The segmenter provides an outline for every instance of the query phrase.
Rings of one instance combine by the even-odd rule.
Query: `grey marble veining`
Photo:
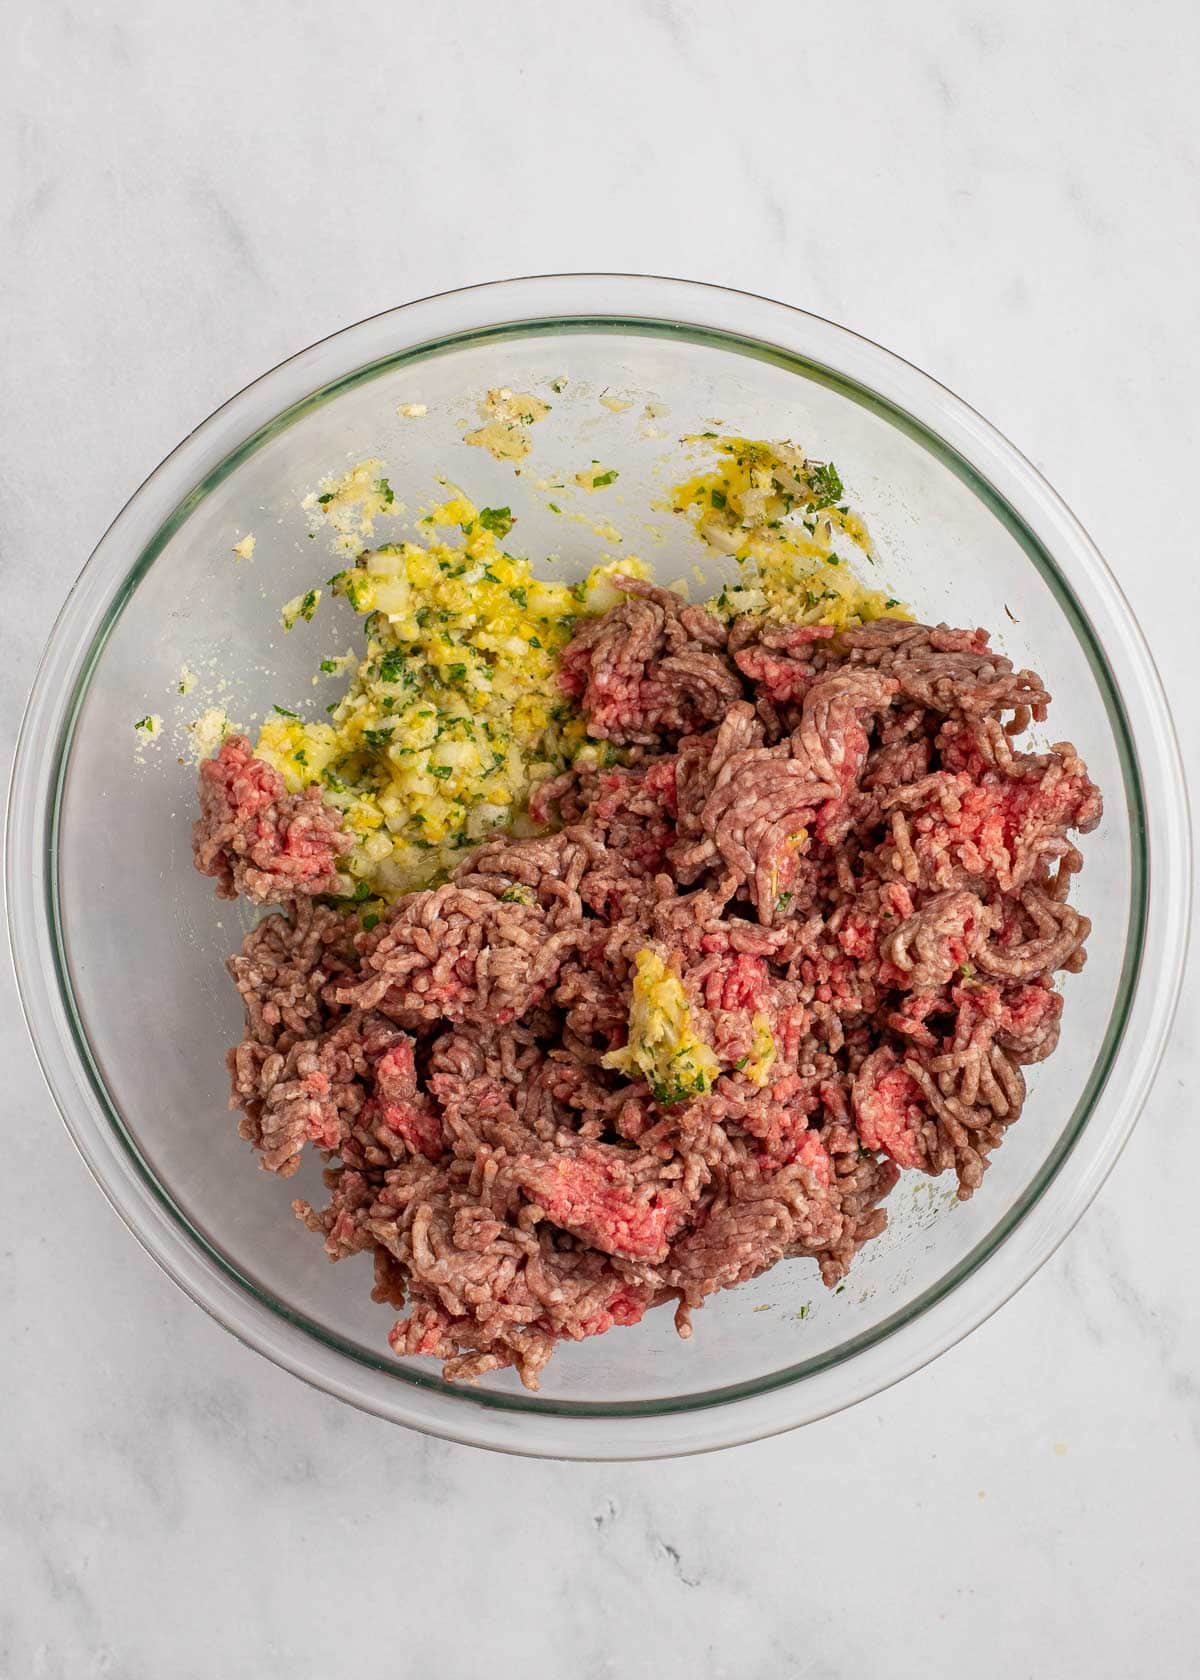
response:
[[[0,727],[7,756],[40,644],[73,577],[116,508],[178,438],[249,377],[312,339],[395,301],[481,278],[551,269],[639,269],[703,277],[791,299],[881,340],[943,379],[1014,437],[1070,501],[1111,560],[1157,652],[1199,783],[1195,623],[1200,604],[1193,515],[1200,368],[1200,151],[1193,88],[1200,22],[1188,1],[880,6],[749,0],[732,11],[691,0],[619,0],[604,12],[531,4],[263,5],[123,0],[107,7],[25,6],[7,22],[0,122],[0,569]],[[697,1461],[611,1468],[516,1462],[409,1436],[308,1390],[238,1345],[185,1301],[124,1233],[74,1155],[36,1072],[6,970],[0,977],[8,1145],[0,1272],[0,1678],[258,1680],[390,1671],[456,1676],[492,1672],[602,1680],[705,1673],[714,1679],[1185,1676],[1200,1644],[1200,1297],[1192,1184],[1200,999],[1192,981],[1167,1063],[1134,1141],[1085,1221],[1034,1282],[965,1344],[890,1393],[799,1435]]]

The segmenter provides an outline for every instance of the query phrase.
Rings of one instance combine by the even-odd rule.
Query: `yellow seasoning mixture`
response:
[[[536,579],[527,560],[508,553],[505,544],[515,522],[508,508],[478,508],[457,490],[416,524],[420,539],[367,549],[328,583],[366,621],[367,653],[358,662],[343,655],[320,661],[323,675],[353,674],[345,695],[328,708],[328,722],[310,722],[280,706],[262,728],[255,752],[279,771],[291,792],[316,783],[359,840],[345,867],[374,894],[389,898],[422,885],[454,866],[462,852],[500,825],[518,831],[533,785],[567,767],[587,739],[578,711],[558,687],[559,656],[581,614],[604,611],[617,597],[606,577],[614,571],[645,575],[636,559],[597,568],[582,585]],[[319,592],[310,591],[284,607],[284,624],[312,617]]]
[[[695,1032],[683,984],[655,949],[647,946],[636,953],[626,1046],[603,1056],[602,1064],[634,1080],[645,1078],[656,1101],[667,1106],[709,1092],[720,1073],[720,1065],[710,1046]]]
[[[718,459],[713,467],[674,487],[671,509],[689,518],[705,543],[736,560],[744,575],[727,588],[710,605],[727,617],[757,611],[793,623],[829,623],[840,628],[886,616],[909,616],[898,599],[864,584],[837,543],[841,537],[872,560],[872,543],[863,520],[845,504],[843,484],[833,464],[810,461],[793,443],[756,441],[713,434],[686,437],[688,445],[709,442]]]

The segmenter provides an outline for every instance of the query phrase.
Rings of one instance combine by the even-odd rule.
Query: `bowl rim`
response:
[[[8,924],[21,1004],[51,1094],[83,1159],[125,1224],[187,1294],[240,1339],[306,1380],[366,1410],[460,1442],[547,1456],[622,1458],[697,1452],[786,1430],[862,1399],[917,1369],[982,1322],[1044,1262],[1083,1212],[1118,1157],[1150,1088],[1173,1018],[1189,933],[1190,833],[1182,764],[1161,682],[1133,613],[1091,539],[1034,467],[978,414],[931,377],[876,344],[819,316],[749,293],[657,276],[551,275],[488,282],[415,300],[330,334],[251,382],[192,431],[148,477],[113,521],[70,591],[51,632],[23,718],[10,786],[7,826]],[[917,436],[1003,520],[1047,579],[1102,683],[1129,797],[1135,893],[1123,975],[1104,1045],[1073,1117],[1032,1183],[957,1266],[898,1312],[836,1351],[741,1386],[658,1402],[560,1402],[451,1387],[340,1341],[260,1292],[192,1227],[141,1157],[95,1064],[70,989],[58,913],[58,819],[74,724],[111,628],[146,568],[204,495],[268,438],[351,384],[480,338],[598,330],[668,334],[770,358],[833,384]],[[1011,1263],[988,1269],[985,1263],[1004,1246]]]

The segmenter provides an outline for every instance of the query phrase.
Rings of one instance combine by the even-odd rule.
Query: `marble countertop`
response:
[[[776,295],[847,323],[931,370],[1017,440],[1082,517],[1113,564],[1156,650],[1199,784],[1198,568],[1186,497],[1195,481],[1200,370],[1200,158],[1194,94],[1200,15],[1189,0],[839,4],[746,0],[734,13],[694,0],[616,0],[608,8],[366,0],[344,13],[323,4],[117,0],[103,8],[28,7],[8,25],[2,112],[0,407],[0,731],[7,756],[40,645],[75,574],[116,509],[175,441],[237,387],[295,348],[382,307],[438,289],[511,273],[602,268],[686,274]],[[1117,1170],[1078,1230],[1014,1302],[929,1370],[847,1414],[779,1440],[695,1461],[610,1467],[513,1461],[408,1435],[311,1391],[245,1349],[187,1303],[120,1227],[76,1157],[39,1078],[6,971],[0,977],[8,1166],[0,1286],[0,1677],[194,1680],[373,1673],[761,1677],[1116,1677],[1193,1672],[1200,1631],[1200,1317],[1195,1200],[1172,1151],[1194,1144],[1199,995],[1193,978],[1151,1103]]]

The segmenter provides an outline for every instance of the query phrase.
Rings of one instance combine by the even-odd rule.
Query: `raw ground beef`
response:
[[[315,792],[293,797],[238,738],[202,767],[196,862],[225,891],[279,903],[228,964],[246,1006],[246,1037],[228,1056],[242,1131],[270,1171],[290,1175],[308,1144],[325,1155],[329,1206],[293,1205],[333,1258],[372,1253],[376,1298],[404,1312],[389,1338],[398,1354],[435,1356],[454,1379],[512,1366],[530,1388],[556,1345],[638,1322],[648,1308],[673,1301],[681,1334],[690,1334],[689,1309],[787,1257],[811,1256],[831,1286],[886,1221],[881,1204],[903,1169],[954,1174],[965,1199],[1024,1103],[1023,1068],[1054,1050],[1063,1005],[1052,976],[1081,967],[1089,924],[1066,900],[1081,857],[1067,835],[1097,825],[1101,797],[1070,744],[1023,753],[1016,740],[1050,703],[1041,681],[990,649],[986,633],[886,620],[842,632],[746,617],[727,626],[665,590],[624,581],[625,601],[580,629],[563,659],[563,686],[580,701],[593,736],[625,749],[621,766],[574,771],[539,789],[532,811],[551,831],[535,839],[490,839],[442,886],[407,895],[371,930],[328,901],[345,835]],[[603,1064],[627,1039],[634,957],[651,946],[683,984],[694,1030],[717,1057],[719,1076],[693,1099],[668,1101]],[[754,1059],[765,1021],[774,1053]]]
[[[218,895],[231,898],[241,894],[258,903],[285,902],[293,895],[327,894],[339,890],[334,859],[348,851],[353,838],[342,830],[342,815],[324,802],[315,786],[299,794],[288,794],[277,771],[252,755],[249,740],[236,735],[228,739],[214,757],[201,764],[199,790],[201,814],[194,826],[194,855],[197,869],[218,879]]]

